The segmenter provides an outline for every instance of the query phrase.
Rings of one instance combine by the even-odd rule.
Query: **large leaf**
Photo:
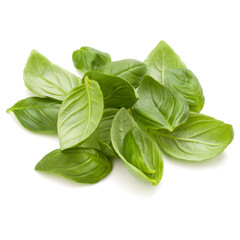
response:
[[[122,108],[116,115],[112,123],[111,134],[111,139],[113,147],[115,151],[121,159],[130,172],[137,177],[145,181],[150,182],[154,185],[156,185],[160,182],[163,172],[163,163],[161,153],[155,141],[146,133],[138,127],[138,126],[126,109]],[[138,141],[137,139],[139,145],[143,150],[146,155],[145,161],[148,161],[148,165],[153,167],[154,173],[146,173],[136,167],[141,165],[137,163],[133,165],[133,159],[131,158],[127,159],[125,155],[124,148],[124,139],[129,131],[134,128],[137,128],[138,134]],[[130,156],[127,154],[128,158]],[[136,161],[142,161],[141,160]]]
[[[73,52],[72,59],[75,67],[83,73],[85,73],[89,71],[96,71],[101,69],[106,63],[111,62],[111,58],[109,54],[95,49],[90,47],[83,47]]]
[[[162,84],[164,85],[166,76],[165,75],[166,71],[170,68],[185,68],[185,64],[182,62],[180,58],[166,42],[162,41],[160,41],[158,45],[154,48],[148,56],[145,62],[147,66],[148,72],[147,74],[151,76]]]
[[[194,113],[190,113],[188,121],[184,124],[171,133],[167,133],[160,131],[154,131],[154,134],[161,148],[169,155],[175,158],[186,160],[195,161],[200,161],[213,158],[218,155],[229,145],[233,138],[233,130],[232,126],[223,122],[202,114]]]
[[[184,96],[184,97],[187,101],[189,105],[190,111],[196,112],[200,112],[202,110],[204,103],[205,99],[204,97],[202,88],[197,78],[196,77],[190,70],[186,69],[169,69],[166,73],[166,79],[168,84],[170,88],[174,88],[175,89]]]
[[[76,147],[84,141],[94,132],[98,125],[102,117],[104,105],[103,104],[103,96],[99,86],[97,82],[85,78],[84,84],[80,86],[75,88],[69,92],[63,102],[59,112],[58,121],[58,132],[60,140],[60,146],[62,150],[64,149]]]
[[[114,61],[116,62],[111,62],[105,65],[101,70],[101,72],[106,73],[106,74],[120,77],[124,79],[130,83],[135,87],[137,87],[140,83],[143,77],[146,73],[147,72],[147,68],[145,64],[144,63],[137,60],[131,59],[124,59],[126,60]]]
[[[64,69],[52,63],[45,57],[33,49],[27,61],[26,65],[24,69],[24,73],[23,77],[26,85],[29,90],[38,95],[47,97],[59,100],[63,100],[66,94],[73,88],[81,84],[81,79]]]
[[[134,88],[128,82],[121,78],[113,76],[98,72],[91,72],[93,71],[89,72],[83,77],[83,82],[86,76],[87,77],[98,82],[101,89],[103,93],[104,99],[104,107],[119,108],[123,107],[127,108],[131,107],[138,99],[137,99]]]
[[[112,169],[112,164],[110,160],[99,151],[95,149],[87,148],[74,148],[76,149],[71,149],[63,151],[59,149],[53,151],[48,154],[36,165],[35,170],[54,173],[62,176],[71,180],[81,183],[96,183],[110,173]]]
[[[8,112],[12,111],[15,115],[18,120],[22,125],[22,126],[31,131],[39,133],[57,133],[57,122],[58,112],[60,108],[61,104],[58,102],[50,99],[44,98],[34,97],[31,97],[21,100],[15,104],[10,108],[6,111]]]
[[[110,132],[112,124],[112,122],[115,116],[118,111],[118,109],[110,108],[108,108],[104,110],[103,116],[96,130],[96,137],[98,141],[100,147],[104,154],[110,157],[114,157],[116,156],[114,151],[112,148],[112,146]]]
[[[143,128],[150,129],[165,129],[173,132],[173,129],[187,121],[189,108],[187,103],[183,96],[182,96],[176,91],[172,91],[166,87],[162,85],[149,76],[145,76],[138,90],[139,99],[137,102],[132,108],[134,118]]]

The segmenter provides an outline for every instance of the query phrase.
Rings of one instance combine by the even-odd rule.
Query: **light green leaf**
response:
[[[141,130],[125,108],[121,108],[114,118],[111,129],[111,139],[113,147],[115,151],[121,159],[130,172],[137,177],[145,181],[150,182],[154,185],[156,185],[160,182],[163,172],[163,163],[161,153],[156,143],[148,134]],[[128,160],[125,156],[124,148],[123,144],[126,134],[133,128],[138,128],[138,132],[139,136],[138,143],[142,148],[147,157],[147,162],[148,160],[149,165],[153,166],[155,173],[147,173],[142,171],[129,162],[133,162],[132,159]],[[141,141],[141,146],[139,142],[139,141]]]
[[[189,108],[187,103],[183,96],[182,96],[176,91],[172,91],[166,87],[162,85],[149,76],[145,76],[138,90],[139,99],[136,103],[132,108],[133,117],[137,122],[142,127],[146,129],[165,129],[171,131],[175,128],[187,121]]]
[[[170,68],[185,68],[185,64],[182,62],[180,58],[166,42],[162,41],[160,41],[158,45],[154,48],[148,56],[145,62],[147,66],[147,74],[149,75],[164,85],[166,76],[165,77],[166,71]]]
[[[71,180],[81,183],[96,183],[110,173],[112,169],[112,164],[110,160],[99,151],[95,149],[87,148],[74,148],[76,149],[71,149],[63,151],[59,149],[53,151],[48,154],[36,165],[35,170],[40,171],[48,172],[60,175]]]
[[[138,100],[136,96],[134,88],[126,81],[121,78],[113,76],[98,72],[91,72],[93,71],[89,72],[83,77],[83,82],[86,76],[87,77],[98,82],[101,89],[103,93],[104,99],[104,106],[107,108],[119,108],[123,107],[128,108],[130,107]]]
[[[103,96],[99,86],[97,82],[85,78],[84,84],[80,86],[75,88],[69,92],[63,102],[59,112],[58,119],[58,132],[60,140],[60,146],[62,150],[75,147],[82,143],[84,141],[94,132],[98,125],[102,117],[104,105],[103,104]]]
[[[64,69],[52,63],[45,57],[33,49],[27,61],[26,65],[24,69],[24,73],[23,77],[25,82],[25,84],[30,91],[38,95],[51,98],[53,99],[62,100],[65,96],[71,89],[80,85],[81,83],[81,79]]]
[[[189,105],[190,111],[196,112],[200,112],[202,110],[204,103],[205,99],[203,93],[202,88],[197,78],[196,77],[190,70],[186,69],[169,69],[166,73],[166,79],[168,84],[170,88],[173,88],[183,95],[184,97],[187,101]]]
[[[100,71],[109,75],[120,77],[127,81],[135,87],[138,87],[143,77],[146,73],[147,72],[147,68],[145,64],[144,63],[137,60],[131,59],[127,59],[123,60],[111,62],[105,65]]]
[[[160,131],[150,131],[154,133],[154,134],[161,148],[169,155],[175,158],[192,161],[200,161],[213,158],[218,155],[229,145],[233,138],[233,130],[232,126],[223,122],[202,114],[194,113],[190,113],[188,121],[184,124],[171,133],[167,133]]]
[[[153,173],[157,172],[153,168],[151,160],[150,162],[147,155],[147,153],[143,152],[149,149],[141,148],[143,144],[145,141],[145,139],[142,139],[142,133],[140,129],[138,128],[134,128],[130,130],[129,130],[125,136],[123,142],[124,155],[128,162],[137,168],[141,171],[147,173]],[[151,146],[152,142],[151,140],[148,144],[148,146]]]
[[[8,109],[7,112],[13,112],[18,120],[22,125],[22,126],[31,131],[39,133],[57,133],[57,122],[58,112],[60,108],[61,104],[58,102],[50,99],[44,98],[34,97],[30,97],[25,99],[21,100]]]
[[[103,66],[109,62],[111,62],[111,58],[109,54],[95,49],[90,47],[83,47],[73,52],[72,59],[75,67],[83,73],[85,73],[89,71],[96,71],[100,70]]]
[[[114,151],[112,147],[110,132],[112,124],[112,122],[115,116],[118,111],[118,109],[112,108],[108,108],[104,110],[103,116],[96,130],[96,137],[98,141],[99,145],[101,149],[105,155],[110,157],[114,157],[116,156]]]

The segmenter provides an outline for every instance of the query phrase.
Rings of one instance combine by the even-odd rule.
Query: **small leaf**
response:
[[[100,71],[109,75],[120,77],[129,82],[132,86],[137,87],[140,83],[143,77],[146,73],[147,72],[147,68],[145,64],[144,63],[137,60],[131,59],[127,59],[123,60],[107,63]]]
[[[158,45],[152,50],[145,61],[145,63],[147,66],[148,72],[146,73],[162,84],[165,85],[165,81],[166,75],[165,77],[166,71],[170,68],[185,68],[185,64],[182,62],[180,58],[166,42],[162,41],[160,41]]]
[[[202,88],[197,78],[196,77],[190,70],[186,69],[170,69],[166,72],[166,76],[167,82],[170,88],[173,88],[183,95],[185,99],[186,99],[189,105],[190,111],[196,112],[200,112],[202,110],[204,103],[205,99],[204,97]]]
[[[88,72],[83,78],[83,82],[86,76],[87,77],[98,82],[101,89],[103,93],[104,99],[104,106],[107,108],[119,108],[123,107],[128,108],[130,107],[138,100],[136,96],[134,88],[126,81],[121,78],[104,74],[105,73],[95,72]]]
[[[105,155],[110,157],[114,157],[116,156],[114,151],[112,147],[110,132],[112,124],[114,117],[118,111],[118,109],[112,108],[108,108],[104,110],[103,116],[96,130],[96,137],[98,141],[99,145],[101,149]]]
[[[190,113],[188,121],[184,124],[171,133],[166,133],[162,131],[150,131],[154,133],[154,134],[161,148],[169,155],[178,159],[193,161],[200,161],[213,158],[220,154],[225,148],[229,145],[233,138],[233,130],[232,126],[223,122],[202,114],[194,113]]]
[[[58,132],[60,140],[60,146],[62,150],[69,148],[72,148],[77,146],[87,139],[96,129],[102,117],[104,105],[103,104],[103,98],[102,93],[98,84],[96,81],[88,80],[90,79],[86,78],[84,84],[71,90],[67,95],[63,102],[59,112],[58,121]]]
[[[156,143],[148,134],[141,130],[125,108],[121,108],[114,118],[111,129],[111,139],[113,147],[115,151],[121,159],[127,168],[132,174],[141,179],[145,181],[150,182],[154,185],[157,185],[160,181],[162,177],[163,171],[163,162],[162,158],[161,153]],[[149,166],[153,166],[155,173],[146,173],[142,171],[133,165],[131,163],[133,159],[126,159],[123,145],[124,139],[126,135],[132,128],[138,128],[139,139],[138,143],[141,149],[145,149],[144,152],[147,158]]]
[[[45,57],[39,53],[33,49],[27,61],[26,65],[24,69],[24,73],[23,77],[26,85],[29,90],[38,95],[55,99],[59,100],[63,100],[65,96],[71,89],[80,85],[81,83],[81,79],[64,69],[52,63]]]
[[[87,148],[74,148],[76,149],[71,149],[63,151],[59,149],[53,151],[48,154],[36,165],[35,170],[40,171],[49,172],[60,175],[71,180],[81,183],[96,183],[110,173],[112,169],[112,164],[110,160],[99,151],[95,149]]]
[[[72,59],[75,67],[83,73],[85,73],[89,71],[96,71],[100,70],[103,66],[109,62],[111,62],[111,58],[109,54],[104,52],[102,52],[93,48],[87,47],[83,47],[73,52]]]
[[[146,129],[165,129],[171,131],[175,128],[187,121],[189,108],[187,103],[183,96],[182,96],[176,91],[172,91],[167,88],[159,83],[149,76],[145,76],[138,90],[139,100],[132,108],[133,117],[137,122],[141,126]]]
[[[15,104],[10,108],[6,111],[8,112],[12,111],[15,115],[18,120],[22,125],[22,126],[31,131],[39,133],[57,133],[57,122],[58,112],[60,108],[61,104],[58,102],[50,99],[44,98],[34,97],[31,97],[21,100]]]

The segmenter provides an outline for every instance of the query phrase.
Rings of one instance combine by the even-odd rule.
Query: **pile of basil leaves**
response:
[[[168,44],[162,40],[152,51],[144,62],[132,59],[112,61],[110,55],[89,47],[83,47],[73,52],[73,64],[81,74],[81,78],[54,64],[35,50],[32,51],[27,61],[24,71],[24,82],[28,89],[37,96],[23,99],[6,111],[12,111],[21,124],[28,130],[39,133],[52,134],[59,134],[60,148],[49,153],[36,165],[35,170],[55,173],[77,182],[84,183],[96,183],[111,172],[113,158],[120,158],[131,173],[143,180],[156,185],[160,182],[163,174],[163,161],[161,151],[175,158],[190,161],[201,161],[215,157],[225,149],[233,139],[233,129],[231,125],[199,113],[202,109],[204,104],[204,97],[202,88],[197,78],[186,66]]]

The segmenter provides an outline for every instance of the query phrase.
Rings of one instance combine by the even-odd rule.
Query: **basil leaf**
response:
[[[58,112],[60,108],[61,104],[59,102],[51,100],[51,99],[35,97],[30,97],[25,99],[21,100],[8,109],[7,112],[13,112],[18,120],[22,125],[22,126],[31,131],[39,133],[57,133],[57,122]]]
[[[144,63],[137,60],[131,59],[127,59],[123,60],[111,62],[105,65],[101,70],[101,72],[106,73],[106,74],[120,77],[127,81],[135,87],[138,87],[143,77],[146,73],[147,72],[147,68],[145,64]]]
[[[99,151],[95,149],[87,148],[74,148],[76,149],[71,149],[63,151],[59,149],[53,151],[48,154],[36,165],[35,170],[40,171],[49,172],[60,175],[71,180],[81,183],[96,183],[110,173],[112,169],[112,164],[110,160]]]
[[[180,125],[187,121],[189,108],[187,103],[183,96],[182,96],[176,91],[172,91],[167,88],[159,83],[149,76],[145,76],[138,90],[139,99],[137,103],[132,107],[132,111],[134,119],[145,129],[165,129],[171,131]]]
[[[101,69],[106,63],[111,62],[111,58],[109,54],[95,49],[90,47],[83,47],[73,52],[72,59],[75,67],[83,73],[85,73],[89,71],[96,71]]]
[[[160,41],[158,45],[154,48],[148,56],[146,60],[144,61],[147,66],[148,72],[147,74],[151,76],[162,84],[164,85],[165,83],[165,77],[166,79],[165,72],[170,68],[185,68],[185,64],[182,62],[180,58],[166,42],[162,41]]]
[[[156,185],[160,182],[163,172],[163,163],[161,153],[156,143],[148,134],[141,130],[133,119],[129,114],[126,109],[122,108],[116,115],[113,120],[111,130],[111,139],[113,147],[115,151],[121,159],[127,168],[132,174],[141,179],[145,181],[150,182],[154,185]],[[126,159],[123,145],[124,139],[126,135],[132,128],[138,128],[139,136],[139,141],[142,141],[141,144],[146,154],[149,165],[153,166],[155,173],[147,173],[142,171],[130,163],[134,161],[131,159]]]
[[[111,139],[110,135],[110,131],[114,117],[118,111],[118,109],[110,108],[108,108],[104,110],[103,116],[96,130],[96,137],[98,141],[100,147],[103,153],[107,156],[111,157],[115,157],[116,155],[112,147]]]
[[[185,160],[196,161],[200,161],[213,158],[218,155],[229,145],[233,138],[233,130],[232,126],[223,122],[202,114],[194,113],[190,113],[188,121],[184,124],[171,133],[166,133],[159,131],[154,131],[154,134],[161,148],[169,155],[176,158]]]
[[[103,93],[104,99],[104,106],[107,108],[119,108],[123,107],[128,108],[130,107],[138,100],[136,96],[134,88],[126,81],[121,78],[104,74],[105,73],[95,72],[88,72],[83,78],[83,82],[86,76],[87,77],[98,82],[101,89]]]
[[[59,112],[58,119],[58,132],[60,140],[60,146],[62,150],[75,147],[82,143],[84,141],[94,132],[98,125],[102,117],[103,111],[103,98],[102,93],[99,86],[97,82],[90,80],[86,76],[84,84],[71,90],[63,101],[62,105]]]
[[[123,145],[124,155],[128,162],[143,172],[148,173],[154,173],[156,172],[153,167],[151,161],[148,160],[147,155],[142,151],[146,150],[145,151],[147,150],[142,146],[145,141],[142,137],[141,131],[137,128],[132,128],[134,129],[129,130],[125,136],[123,141]],[[149,145],[150,147],[151,141]]]
[[[26,85],[29,90],[38,95],[55,99],[59,100],[63,100],[64,96],[73,88],[81,84],[81,79],[64,69],[52,63],[45,57],[33,49],[27,61],[26,65],[24,69],[24,73],[23,77]]]
[[[204,103],[205,99],[204,97],[202,88],[197,78],[196,77],[190,70],[186,69],[170,69],[166,72],[166,76],[167,82],[170,88],[173,88],[183,95],[185,99],[186,99],[189,105],[190,111],[196,112],[200,112],[202,110]]]

